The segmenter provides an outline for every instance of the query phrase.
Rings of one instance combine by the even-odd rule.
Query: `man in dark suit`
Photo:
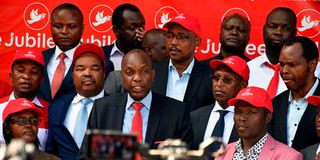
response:
[[[212,89],[212,83],[210,77],[212,71],[210,67],[200,63],[194,58],[195,50],[200,44],[201,40],[200,35],[200,25],[195,17],[182,13],[163,26],[168,29],[168,33],[166,35],[168,42],[169,58],[171,59],[162,61],[159,63],[154,65],[156,72],[152,90],[157,93],[173,98],[186,103],[188,105],[187,110],[190,112],[202,106],[208,105],[213,103],[211,87]]]
[[[54,9],[51,14],[51,31],[52,37],[56,47],[43,51],[43,55],[45,60],[44,76],[44,80],[39,90],[38,95],[50,103],[55,99],[57,99],[70,92],[74,92],[75,88],[72,82],[72,74],[71,67],[72,61],[74,54],[75,49],[79,46],[84,27],[83,20],[83,15],[80,9],[76,6],[72,4],[68,3],[63,3]],[[107,66],[105,71],[106,75],[113,70],[113,63],[106,58],[105,57]],[[58,76],[60,72],[61,76]]]
[[[316,44],[308,38],[304,37],[296,37],[286,42],[281,51],[279,60],[280,64],[280,74],[284,82],[289,90],[286,91],[277,96],[273,100],[274,109],[273,116],[273,120],[271,124],[271,135],[277,140],[288,145],[297,150],[299,150],[320,141],[316,133],[314,120],[316,113],[316,108],[307,103],[307,98],[312,95],[320,95],[320,90],[319,79],[315,78],[314,72],[316,68],[318,60],[318,50]]]
[[[49,107],[49,133],[47,143],[47,151],[58,156],[62,159],[71,160],[76,159],[87,127],[88,116],[89,116],[93,105],[93,101],[106,95],[103,89],[103,85],[105,76],[105,61],[104,53],[101,47],[93,44],[81,44],[75,51],[73,60],[72,73],[73,82],[76,91],[59,98],[51,103]]]
[[[246,87],[248,82],[250,72],[245,60],[237,56],[231,56],[221,60],[212,60],[210,64],[212,69],[214,70],[214,74],[212,76],[212,81],[213,85],[212,89],[213,93],[213,98],[216,100],[214,104],[208,105],[200,108],[190,113],[194,135],[194,147],[197,148],[201,142],[213,136],[222,137],[225,144],[227,144],[236,141],[239,137],[234,126],[234,122],[233,118],[234,112],[234,106],[228,106],[227,102],[232,98],[236,96],[240,90]]]
[[[309,146],[299,151],[302,153],[305,160],[320,160],[320,151],[319,153],[320,146],[319,148],[320,143],[316,143],[316,144]],[[315,126],[318,138],[319,137],[320,137],[320,102],[320,96],[311,96],[307,98],[307,101],[314,106],[317,107],[317,112],[315,120]]]
[[[186,142],[191,145],[193,136],[189,114],[185,110],[185,104],[176,100],[154,93],[150,90],[155,73],[152,67],[150,58],[140,49],[133,49],[123,57],[121,74],[127,93],[112,95],[100,99],[95,102],[91,113],[88,125],[88,129],[104,129],[121,131],[124,133],[134,133],[138,135],[139,142],[148,143],[151,149],[156,149],[159,142],[169,138],[178,138]],[[136,123],[136,118],[140,119],[141,123]],[[136,108],[135,104],[139,104],[141,108]],[[142,126],[137,129],[136,124]],[[84,145],[82,149],[86,150]]]

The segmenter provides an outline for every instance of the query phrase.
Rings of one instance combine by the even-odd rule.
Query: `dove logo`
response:
[[[24,21],[27,27],[33,30],[41,30],[47,26],[49,22],[49,20],[50,14],[48,9],[44,4],[37,2],[35,2],[30,4],[25,8],[24,13]]]
[[[89,21],[91,28],[97,32],[102,33],[109,31],[112,27],[112,24],[111,19],[113,11],[109,6],[105,5],[99,5],[95,7],[91,10],[91,11],[89,15]]]
[[[240,8],[231,8],[225,12],[222,17],[221,22],[222,22],[225,17],[233,14],[236,13],[246,17],[250,22],[250,18],[248,14],[244,9]]]
[[[164,6],[160,8],[156,13],[154,19],[154,23],[156,28],[163,28],[164,24],[168,22],[172,19],[178,15],[179,15],[179,13],[174,7],[168,6]]]
[[[310,9],[304,9],[297,14],[297,34],[301,36],[305,36],[309,38],[313,38],[320,34],[320,12],[316,11],[318,10]]]

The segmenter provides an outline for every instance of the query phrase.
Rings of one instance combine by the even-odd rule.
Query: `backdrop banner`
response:
[[[83,11],[85,28],[82,39],[82,43],[93,43],[102,46],[111,44],[115,39],[112,29],[111,18],[113,10],[119,5],[123,3],[130,3],[134,4],[141,9],[146,21],[146,30],[154,28],[162,28],[164,23],[171,20],[175,16],[181,13],[187,13],[197,17],[201,25],[201,35],[202,41],[196,52],[196,59],[201,60],[206,59],[214,56],[218,54],[220,49],[219,36],[221,22],[224,17],[233,13],[238,13],[247,17],[251,23],[251,28],[250,41],[246,48],[246,57],[253,58],[265,53],[265,48],[262,33],[267,14],[273,9],[277,7],[289,7],[296,13],[297,19],[297,34],[308,37],[315,41],[318,46],[320,39],[320,0],[279,0],[275,1],[255,0],[226,0],[222,1],[216,0],[206,0],[202,1],[186,0],[135,0],[127,1],[119,0],[115,1],[99,0],[82,1],[78,0],[49,0],[51,1],[43,0],[0,0],[0,55],[1,59],[0,68],[0,78],[10,83],[9,74],[11,67],[11,60],[16,50],[23,48],[36,48],[44,50],[55,46],[51,37],[50,26],[50,13],[57,5],[67,2],[77,5]]]

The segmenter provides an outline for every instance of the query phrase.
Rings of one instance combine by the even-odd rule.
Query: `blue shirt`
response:
[[[169,97],[173,98],[182,102],[184,100],[184,96],[187,88],[190,77],[194,64],[194,58],[192,61],[186,69],[182,74],[181,78],[175,67],[172,63],[171,58],[169,62],[168,73],[168,80],[167,85],[166,96]]]
[[[152,94],[150,90],[146,97],[145,97],[139,102],[145,105],[141,108],[140,112],[142,117],[142,133],[143,131],[142,138],[143,142],[145,142],[146,133],[147,129],[148,121],[150,111],[152,96]],[[137,102],[128,94],[127,95],[127,101],[125,111],[124,120],[122,130],[123,133],[127,133],[129,134],[131,133],[132,123],[133,118],[135,114],[135,111],[132,105],[133,102]]]

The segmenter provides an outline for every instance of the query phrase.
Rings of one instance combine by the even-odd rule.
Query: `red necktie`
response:
[[[51,90],[51,94],[52,98],[54,97],[58,90],[62,82],[64,75],[65,69],[65,65],[64,60],[66,57],[65,53],[63,52],[58,56],[60,57],[60,61],[57,67],[52,80]]]
[[[140,103],[133,102],[132,105],[135,110],[135,114],[133,118],[132,123],[131,133],[133,134],[137,134],[138,135],[137,139],[138,137],[138,142],[142,143],[142,117],[140,111],[143,106],[143,105],[144,104]],[[136,153],[136,160],[141,160],[141,157],[139,153]]]
[[[278,86],[279,78],[279,66],[278,64],[274,65],[273,65],[269,63],[265,63],[266,65],[267,66],[272,69],[274,70],[274,74],[271,80],[267,89],[268,94],[269,92],[270,98],[274,98],[276,95]]]

